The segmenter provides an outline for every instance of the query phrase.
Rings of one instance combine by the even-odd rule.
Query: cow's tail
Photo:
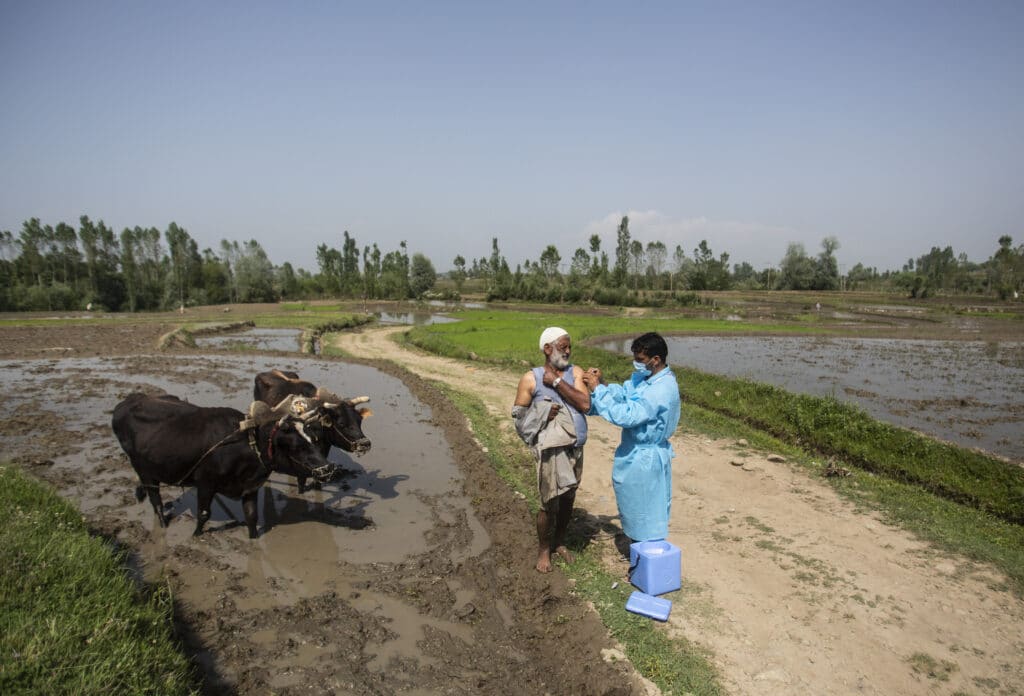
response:
[[[144,486],[140,484],[136,487],[135,492],[135,496],[138,502],[143,501],[146,496]]]

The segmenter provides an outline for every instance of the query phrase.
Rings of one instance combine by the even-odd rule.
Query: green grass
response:
[[[173,695],[198,693],[198,683],[189,663],[171,637],[172,600],[165,586],[140,592],[128,576],[124,556],[102,540],[89,535],[79,514],[53,491],[10,466],[0,465],[0,694],[150,694]]]
[[[562,312],[536,312],[493,310],[467,310],[459,313],[459,322],[420,326],[411,331],[411,342],[433,352],[451,357],[466,358],[470,350],[488,362],[518,365],[521,360],[536,361],[539,326],[558,325],[569,331],[573,339],[575,362],[582,362],[587,355],[602,356],[606,361],[610,353],[582,346],[583,341],[597,336],[638,334],[646,331],[675,332],[704,332],[753,333],[759,331],[749,324],[712,319],[683,318],[666,314],[653,313],[640,317],[631,317],[613,310],[603,314],[569,314]],[[770,328],[775,333],[810,333],[816,331],[811,327],[794,324],[777,324]]]
[[[854,476],[829,480],[839,491],[946,550],[995,565],[1009,576],[1010,587],[1020,595],[1024,588],[1024,469],[973,451],[945,444],[872,419],[864,411],[832,399],[793,394],[772,386],[674,367],[683,399],[681,427],[715,435],[747,438],[753,448],[779,452],[819,475],[823,458],[850,468]],[[405,340],[427,350],[463,359],[471,352],[483,360],[521,369],[522,364],[533,364],[537,358],[536,334],[541,325],[560,325],[574,337],[573,362],[586,366],[600,365],[609,380],[625,379],[631,369],[629,357],[582,345],[589,336],[624,332],[706,330],[710,324],[717,330],[740,330],[732,323],[648,316],[637,319],[481,310],[462,314],[462,323],[418,326],[406,333]]]
[[[625,604],[634,588],[622,579],[607,572],[604,568],[597,545],[589,544],[574,533],[572,525],[567,543],[576,555],[576,561],[570,565],[556,561],[568,577],[576,581],[575,592],[593,604],[612,635],[624,646],[626,655],[640,673],[657,684],[664,693],[716,696],[723,693],[718,676],[706,653],[694,644],[682,638],[672,639],[650,619],[625,611]],[[478,398],[455,390],[443,384],[436,384],[469,420],[476,436],[486,448],[492,465],[501,478],[527,499],[532,512],[536,512],[539,506],[532,456],[515,436],[502,430]],[[673,611],[686,612],[686,601],[677,592],[665,595],[675,602]]]

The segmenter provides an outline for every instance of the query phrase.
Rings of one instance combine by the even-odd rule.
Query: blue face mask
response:
[[[649,368],[644,362],[635,360],[634,359],[633,364],[635,373],[640,375],[641,377],[645,377],[651,374],[651,370]]]

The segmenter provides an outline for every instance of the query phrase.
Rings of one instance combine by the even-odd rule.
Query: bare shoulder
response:
[[[573,373],[574,381],[582,378],[585,372],[584,368],[578,365],[573,365]]]
[[[518,384],[514,405],[527,406],[531,403],[536,387],[536,382],[532,371],[523,374]]]

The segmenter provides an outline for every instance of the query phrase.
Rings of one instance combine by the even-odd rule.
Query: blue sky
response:
[[[839,239],[838,262],[893,269],[939,245],[981,262],[992,255],[1002,234],[1024,243],[1024,2],[770,2],[508,3],[17,2],[0,0],[0,227],[16,233],[30,216],[54,225],[86,214],[115,228],[180,224],[204,247],[218,248],[220,240],[259,240],[275,264],[287,261],[315,272],[317,244],[341,245],[342,231],[389,252],[403,239],[445,271],[457,253],[471,259],[489,255],[493,236],[513,266],[555,243],[565,262],[596,232],[613,259],[617,221],[629,213],[633,237],[691,251],[705,238],[713,251],[761,268],[779,262],[791,241],[815,255],[828,235]]]

